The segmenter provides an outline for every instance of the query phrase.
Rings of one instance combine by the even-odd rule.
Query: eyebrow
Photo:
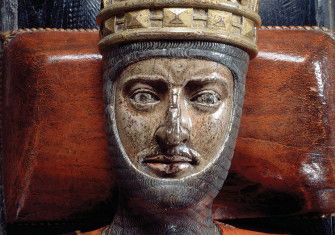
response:
[[[205,76],[203,76],[195,77],[187,81],[186,80],[186,84],[191,83],[218,83],[225,87],[226,88],[228,88],[228,86],[227,82],[223,79],[220,79],[224,76],[219,75],[219,74],[215,72],[209,75]]]
[[[123,83],[124,89],[125,91],[131,89],[132,86],[139,83],[145,84],[150,86],[158,90],[164,90],[168,87],[168,83],[164,78],[163,76],[159,75],[143,75],[139,74],[137,75],[126,77],[124,82]]]
[[[159,82],[166,83],[166,81],[163,76],[159,75],[145,75],[137,74],[139,75],[135,75],[127,77],[126,77],[124,82],[122,83],[126,84],[130,82],[138,82],[147,83],[151,81],[155,83]]]

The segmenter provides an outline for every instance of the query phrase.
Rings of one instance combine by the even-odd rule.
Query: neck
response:
[[[172,210],[166,209],[151,211],[142,207],[141,205],[137,205],[133,202],[124,200],[125,196],[122,200],[119,201],[119,207],[112,224],[105,232],[106,235],[123,234],[203,234],[216,235],[220,234],[219,230],[213,221],[212,214],[212,200],[203,201],[186,209],[178,210]]]

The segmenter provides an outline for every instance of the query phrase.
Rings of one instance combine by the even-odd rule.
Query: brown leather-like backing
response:
[[[5,45],[3,88],[4,181],[7,218],[8,223],[40,221],[75,221],[108,217],[109,208],[117,203],[113,199],[114,180],[104,131],[101,57],[97,50],[98,32],[62,32],[47,30],[38,32],[18,32],[10,36]],[[316,30],[292,29],[263,29],[259,31],[259,56],[250,63],[243,116],[235,155],[229,177],[222,191],[215,202],[214,210],[216,219],[260,217],[301,214],[313,212],[321,214],[335,212],[335,156],[334,152],[335,104],[334,98],[335,68],[335,40],[330,34]]]
[[[235,218],[303,214],[307,213],[328,214],[335,212],[335,86],[335,41],[334,35],[316,31],[298,30],[259,30],[259,44],[260,51],[255,60],[251,61],[247,77],[246,94],[242,119],[230,176],[216,202],[219,208],[216,212],[216,217]]]

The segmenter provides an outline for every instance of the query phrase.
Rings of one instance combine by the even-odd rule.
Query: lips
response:
[[[183,172],[192,167],[197,163],[192,158],[192,157],[176,155],[158,155],[154,156],[149,156],[145,158],[144,158],[142,163],[144,164],[152,170],[159,175],[164,176],[174,176],[178,174],[179,173]]]

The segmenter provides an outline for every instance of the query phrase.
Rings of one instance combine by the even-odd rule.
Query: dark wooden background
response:
[[[56,28],[96,28],[95,17],[100,7],[100,0],[57,0],[53,1],[41,0],[3,0],[0,2],[1,12],[1,30],[4,31],[19,28],[47,27]],[[292,26],[315,25],[334,28],[335,18],[334,12],[335,8],[335,0],[262,0],[260,7],[260,14],[263,21],[263,25],[281,25]]]

